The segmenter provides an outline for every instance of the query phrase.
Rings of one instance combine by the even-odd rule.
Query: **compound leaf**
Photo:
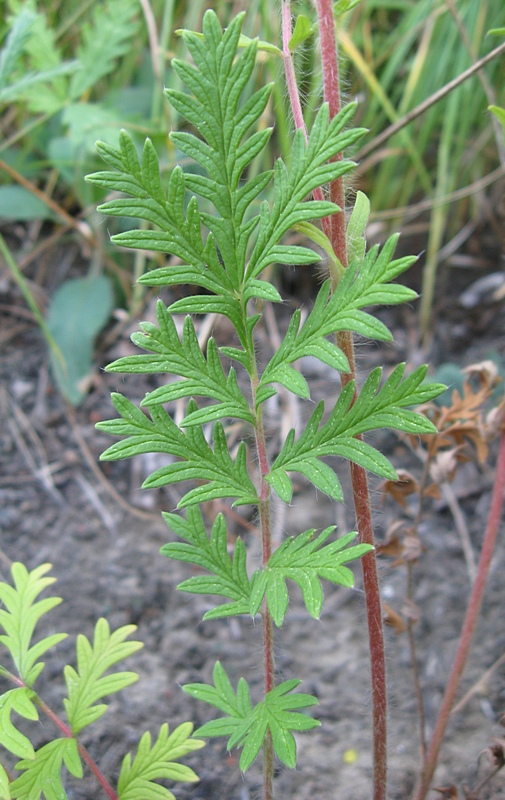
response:
[[[102,460],[114,460],[148,452],[162,452],[178,457],[182,461],[171,463],[155,471],[144,481],[143,488],[153,488],[186,480],[206,481],[207,483],[189,491],[178,504],[180,508],[210,499],[225,497],[236,497],[235,504],[257,503],[257,493],[247,471],[245,446],[243,442],[239,445],[235,462],[228,452],[225,431],[218,421],[213,428],[214,450],[207,443],[201,425],[192,425],[185,435],[161,405],[150,406],[151,420],[131,402],[121,395],[113,393],[112,400],[122,418],[96,424],[97,428],[112,434],[127,437],[125,441],[114,444],[101,455]],[[191,399],[188,405],[188,416],[197,411],[197,404]]]
[[[51,597],[35,602],[40,593],[48,586],[55,582],[55,578],[43,577],[51,568],[51,564],[44,564],[29,572],[23,564],[15,563],[10,567],[15,587],[0,581],[0,600],[4,606],[0,611],[0,627],[4,632],[0,637],[0,641],[8,650],[20,677],[27,686],[31,687],[44,667],[44,663],[37,660],[48,650],[67,637],[67,634],[53,634],[31,646],[31,642],[36,625],[40,618],[61,602],[61,598]]]
[[[418,413],[408,410],[409,406],[420,405],[439,395],[444,389],[442,384],[421,384],[427,372],[427,366],[421,366],[404,380],[405,364],[399,364],[379,390],[382,368],[376,368],[371,373],[353,404],[354,381],[349,382],[343,389],[327,422],[320,427],[324,406],[322,402],[318,404],[300,438],[295,443],[293,430],[289,434],[266,479],[284,501],[289,502],[292,496],[292,487],[287,473],[291,471],[305,474],[319,489],[335,499],[341,499],[341,490],[337,478],[332,483],[327,469],[319,475],[320,458],[331,455],[344,457],[383,477],[395,480],[396,473],[384,455],[356,437],[369,430],[388,427],[413,434],[432,433],[437,431],[429,419]]]
[[[103,675],[107,670],[144,646],[138,641],[125,641],[137,628],[133,625],[123,626],[111,634],[107,621],[101,617],[95,627],[93,645],[82,633],[77,640],[77,670],[69,665],[64,667],[64,672],[68,695],[64,702],[67,715],[73,733],[76,734],[104,714],[107,708],[105,704],[94,705],[98,700],[109,694],[119,691],[138,680],[138,674],[131,672],[120,672],[110,675]]]
[[[165,544],[161,549],[162,554],[175,560],[192,563],[212,573],[211,577],[196,575],[182,582],[177,588],[181,590],[198,594],[213,594],[227,598],[233,602],[221,605],[205,614],[203,619],[214,619],[237,614],[248,614],[251,588],[246,569],[246,556],[245,547],[241,539],[237,538],[232,558],[228,553],[228,546],[226,524],[223,514],[219,514],[214,521],[210,538],[207,536],[201,512],[198,508],[192,507],[187,509],[187,519],[175,514],[163,513],[166,523],[187,543],[178,542]]]
[[[271,556],[266,567],[255,574],[251,596],[250,613],[254,616],[257,612],[265,595],[269,609],[276,625],[282,626],[288,605],[288,595],[285,583],[287,579],[293,580],[301,589],[306,607],[311,616],[318,619],[322,610],[323,596],[320,579],[324,579],[336,584],[350,587],[354,585],[354,575],[344,564],[361,556],[373,548],[365,543],[350,547],[346,546],[357,536],[357,532],[352,532],[329,544],[325,544],[334,529],[334,525],[323,531],[318,537],[314,538],[315,529],[309,530],[295,537],[288,538]]]
[[[80,98],[86,90],[90,89],[103,77],[113,71],[117,59],[126,53],[132,47],[132,40],[139,27],[139,20],[135,17],[136,5],[132,0],[108,0],[108,2],[94,6],[92,19],[82,27],[82,42],[77,49],[77,56],[83,68],[72,77],[68,92],[70,98],[74,100]]]
[[[0,696],[0,743],[13,754],[21,758],[33,759],[35,755],[33,747],[28,738],[15,728],[10,717],[12,711],[29,720],[38,720],[38,712],[33,700],[35,693],[27,687],[19,687],[7,691]]]
[[[196,411],[182,423],[185,427],[224,417],[235,417],[253,423],[254,417],[248,404],[237,384],[235,371],[231,370],[227,377],[220,362],[217,348],[212,337],[207,344],[207,357],[203,356],[191,317],[186,317],[181,341],[172,317],[162,302],[158,300],[157,309],[158,327],[148,322],[141,323],[142,332],[133,334],[132,341],[139,347],[151,352],[144,355],[134,355],[119,359],[108,366],[107,370],[112,372],[135,373],[167,373],[181,376],[183,380],[170,383],[147,394],[141,405],[146,407],[171,402],[183,397],[202,396],[218,400],[218,405]]]
[[[152,744],[151,735],[147,732],[142,736],[133,762],[130,754],[126,755],[123,761],[118,781],[118,800],[137,800],[141,797],[145,800],[175,800],[173,793],[166,788],[153,782],[162,779],[185,782],[197,782],[198,777],[192,769],[187,766],[176,763],[178,759],[206,745],[202,740],[190,738],[194,726],[190,723],[182,723],[169,734],[169,727],[166,723],[161,726],[157,740]]]
[[[360,335],[379,340],[391,340],[392,336],[383,323],[362,309],[372,305],[392,305],[414,299],[417,295],[410,288],[389,283],[417,259],[410,257],[392,260],[398,236],[391,236],[381,250],[375,245],[365,257],[363,231],[366,222],[369,205],[366,196],[360,192],[352,218],[354,224],[349,228],[353,243],[349,251],[357,256],[346,270],[334,293],[330,295],[330,282],[325,282],[319,291],[314,307],[300,329],[300,312],[293,314],[288,331],[281,345],[266,367],[261,377],[258,393],[258,402],[263,402],[263,391],[271,382],[281,383],[295,393],[305,397],[295,385],[289,386],[280,379],[288,365],[305,356],[313,356],[338,371],[349,372],[349,366],[346,358],[338,346],[325,337],[346,329]]]
[[[23,774],[14,780],[10,786],[12,798],[22,798],[22,800],[39,800],[42,794],[46,800],[64,800],[68,797],[63,785],[61,775],[63,764],[71,774],[78,778],[82,778],[83,770],[78,751],[77,741],[72,738],[60,738],[52,741],[37,750],[33,759],[26,759],[16,763],[16,769],[23,770]]]
[[[184,691],[197,699],[209,703],[224,713],[226,717],[206,723],[195,733],[204,737],[229,736],[228,749],[235,747],[243,748],[240,760],[240,768],[244,773],[255,760],[262,746],[266,733],[270,730],[275,752],[282,763],[293,769],[296,765],[296,743],[291,731],[299,732],[309,730],[320,725],[318,721],[298,712],[298,709],[307,708],[318,704],[317,699],[307,694],[292,694],[293,690],[300,684],[300,680],[290,680],[282,683],[266,694],[264,700],[255,706],[251,704],[249,688],[244,678],[240,678],[236,694],[221,664],[217,661],[213,672],[214,686],[203,684],[188,684],[182,687]]]

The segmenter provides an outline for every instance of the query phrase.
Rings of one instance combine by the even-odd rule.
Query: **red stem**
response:
[[[362,565],[369,638],[373,713],[374,779],[373,800],[386,800],[387,770],[387,702],[384,639],[380,593],[375,552],[371,551],[362,557]],[[316,0],[319,24],[321,55],[325,100],[329,103],[330,118],[339,113],[341,107],[338,62],[332,0]],[[361,466],[351,463],[351,474],[357,525],[361,542],[374,545],[374,539],[368,483],[366,472]],[[345,269],[347,261],[344,183],[341,177],[330,184],[330,199],[343,210],[331,217],[331,241],[334,252]],[[343,385],[356,378],[353,341],[350,331],[338,334],[338,343],[349,361],[350,372],[341,376]],[[341,153],[335,159],[343,158]]]
[[[362,559],[362,563],[369,634],[373,706],[374,743],[374,800],[385,800],[387,771],[387,704],[384,644],[381,603],[375,553],[370,551]],[[341,107],[338,63],[332,5],[331,0],[317,0],[325,102],[329,104],[330,118],[339,113]],[[338,179],[330,184],[330,199],[340,207],[341,213],[322,219],[323,230],[330,240],[334,251],[344,268],[347,264],[344,185],[342,179]],[[373,529],[366,470],[351,463],[351,473],[358,531],[362,542],[374,545]],[[283,50],[287,86],[296,128],[303,128],[307,137],[289,44],[291,36],[291,16],[289,0],[283,0],[282,9]],[[348,333],[341,333],[338,338],[338,343],[349,361],[350,373],[341,376],[344,385],[356,377],[352,335]],[[319,189],[314,192],[315,199],[323,199],[323,192]],[[335,289],[336,279],[332,274],[332,288]],[[334,160],[343,158],[340,153]]]
[[[266,451],[266,442],[260,408],[256,424],[256,445],[261,477],[261,482],[259,510],[262,546],[262,567],[266,567],[270,558],[272,549],[270,519],[270,488],[265,476],[270,472]],[[275,684],[274,674],[273,627],[272,619],[265,597],[262,607],[264,682],[264,695],[273,690]],[[268,729],[265,738],[263,748],[264,761],[263,766],[263,800],[272,800],[273,796],[274,753],[271,733]]]
[[[65,738],[72,738],[76,740],[78,749],[80,755],[104,790],[109,800],[118,800],[118,795],[107,780],[84,746],[80,743],[74,735],[70,727],[65,723],[58,716],[36,693],[33,701],[55,725],[58,728]],[[20,687],[27,687],[22,679],[9,672],[7,676],[11,682]]]
[[[425,766],[421,773],[414,791],[413,800],[424,800],[429,789],[437,765],[439,753],[462,674],[464,670],[476,625],[481,605],[491,561],[493,555],[502,514],[505,490],[505,430],[501,439],[491,504],[476,578],[472,590],[457,651],[426,758]]]
[[[317,11],[319,23],[320,46],[324,92],[324,99],[329,105],[330,119],[340,113],[341,105],[338,60],[333,13],[333,4],[331,0],[317,0]],[[331,220],[332,235],[331,239],[334,251],[344,267],[346,266],[346,232],[344,210],[345,212],[345,197],[343,179],[339,178],[330,184],[330,200],[337,204],[342,210],[340,214],[332,215]],[[335,161],[342,159],[342,152],[330,160]],[[343,260],[340,254],[344,256]]]
[[[78,750],[80,755],[104,790],[107,796],[111,800],[118,800],[118,796],[85,748],[74,736],[70,727],[65,724],[37,695],[37,703],[41,709],[53,722],[56,725],[66,738],[73,738],[77,741]]]
[[[303,115],[300,98],[297,85],[292,54],[289,48],[289,42],[291,38],[292,31],[291,26],[291,19],[290,0],[283,0],[282,7],[282,28],[283,50],[284,66],[287,86],[290,103],[296,128],[303,130],[306,142],[308,141],[308,135]],[[323,231],[330,240],[331,238],[331,217],[326,217],[321,220]],[[319,187],[313,191],[314,199],[320,201],[324,199],[323,190]]]

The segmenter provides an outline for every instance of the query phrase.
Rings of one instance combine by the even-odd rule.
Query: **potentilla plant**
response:
[[[321,187],[343,177],[354,165],[339,155],[358,140],[363,130],[351,128],[352,103],[332,117],[327,103],[321,106],[307,140],[300,129],[294,135],[289,166],[280,158],[269,171],[256,174],[248,167],[267,144],[272,130],[255,128],[269,101],[271,84],[249,95],[245,91],[254,68],[258,43],[241,37],[242,14],[223,32],[214,11],[204,15],[202,34],[182,31],[192,60],[174,60],[171,65],[189,91],[166,90],[168,101],[195,129],[170,133],[174,145],[198,165],[193,172],[174,167],[164,190],[154,146],[147,140],[140,161],[133,140],[123,131],[118,149],[99,142],[99,153],[112,169],[88,176],[88,181],[128,197],[106,201],[99,209],[106,214],[147,220],[155,229],[132,230],[112,237],[118,245],[168,253],[175,260],[141,277],[141,283],[159,288],[190,284],[195,293],[167,305],[159,299],[156,325],[145,322],[131,340],[146,352],[117,360],[107,370],[118,373],[165,373],[179,378],[147,394],[139,408],[117,392],[111,398],[120,417],[99,424],[98,429],[123,438],[101,456],[110,461],[149,452],[164,453],[171,458],[144,481],[145,489],[191,480],[196,483],[181,498],[177,512],[163,515],[177,539],[161,548],[165,557],[197,565],[198,572],[178,586],[183,591],[225,598],[206,612],[205,620],[240,615],[261,616],[263,628],[264,694],[253,698],[245,677],[234,689],[221,662],[215,665],[212,684],[189,684],[183,690],[217,709],[221,714],[196,731],[202,737],[228,736],[228,748],[241,747],[240,767],[245,773],[263,748],[265,800],[273,797],[274,756],[289,768],[297,765],[294,733],[315,728],[320,722],[302,712],[318,703],[315,697],[295,691],[301,681],[294,677],[276,684],[274,669],[274,628],[282,625],[288,610],[287,580],[299,584],[308,613],[317,620],[323,605],[321,580],[352,587],[353,575],[345,564],[371,552],[371,543],[355,542],[356,530],[335,539],[334,528],[293,532],[275,549],[272,542],[271,494],[290,504],[293,492],[290,474],[299,473],[336,502],[343,501],[342,487],[326,457],[338,456],[380,476],[395,479],[396,472],[384,455],[362,439],[362,433],[387,426],[413,434],[434,432],[433,423],[409,408],[435,397],[445,387],[423,383],[427,369],[424,365],[407,375],[405,364],[398,365],[384,381],[382,368],[373,369],[360,390],[349,376],[351,363],[334,336],[349,332],[379,340],[391,340],[389,329],[364,308],[374,305],[400,303],[415,298],[413,290],[391,282],[416,260],[410,257],[393,259],[397,236],[366,253],[364,234],[369,212],[366,198],[360,194],[348,226],[348,266],[342,263],[328,236],[312,222],[338,214],[341,208],[328,199],[309,199]],[[303,324],[299,310],[294,312],[278,350],[261,367],[256,336],[265,305],[283,302],[278,290],[264,275],[272,264],[311,265],[322,257],[312,247],[283,243],[285,235],[294,228],[326,250],[329,274]],[[294,363],[309,355],[343,374],[339,398],[317,405],[300,435],[290,432],[272,460],[268,457],[264,418],[265,403],[282,388],[308,401],[311,387]],[[239,537],[230,555],[225,517],[220,513],[207,532],[201,504],[218,498],[255,508],[261,533],[261,562],[252,574],[246,569],[246,547]],[[195,329],[195,315],[223,314],[236,330],[237,346],[218,346],[212,337],[202,352]],[[233,456],[226,425],[228,420],[241,420],[244,436]],[[165,405],[188,397],[184,418],[178,426]],[[182,335],[178,334],[174,315],[186,314]]]

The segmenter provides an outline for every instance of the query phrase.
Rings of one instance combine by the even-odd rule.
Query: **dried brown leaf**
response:
[[[406,508],[406,497],[419,492],[420,488],[418,481],[411,473],[404,469],[397,469],[398,480],[387,480],[382,483],[379,488],[381,491],[384,499],[386,495],[390,495],[402,508]]]
[[[395,633],[399,635],[405,631],[407,627],[406,623],[400,614],[394,610],[387,604],[383,603],[383,616],[384,624],[392,628]]]
[[[459,794],[457,787],[453,784],[445,787],[433,787],[433,790],[439,792],[444,800],[458,800]]]

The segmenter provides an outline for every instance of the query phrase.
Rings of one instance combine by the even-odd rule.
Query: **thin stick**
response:
[[[505,52],[505,43],[503,43],[475,63],[469,68],[444,86],[428,98],[406,114],[379,134],[369,143],[361,148],[354,156],[355,160],[361,160],[375,150],[392,136],[401,130],[407,125],[434,105],[481,69],[488,63],[500,55]]]
[[[451,714],[455,714],[461,711],[472,697],[476,694],[483,691],[483,687],[485,687],[491,677],[501,665],[505,663],[505,653],[502,654],[492,665],[467,692],[459,702],[452,709]]]
[[[69,214],[57,203],[53,199],[4,161],[0,159],[0,168],[18,183],[39,199],[54,212],[70,227],[78,231],[88,242],[93,243],[94,239],[93,233],[87,223],[73,217]]]

